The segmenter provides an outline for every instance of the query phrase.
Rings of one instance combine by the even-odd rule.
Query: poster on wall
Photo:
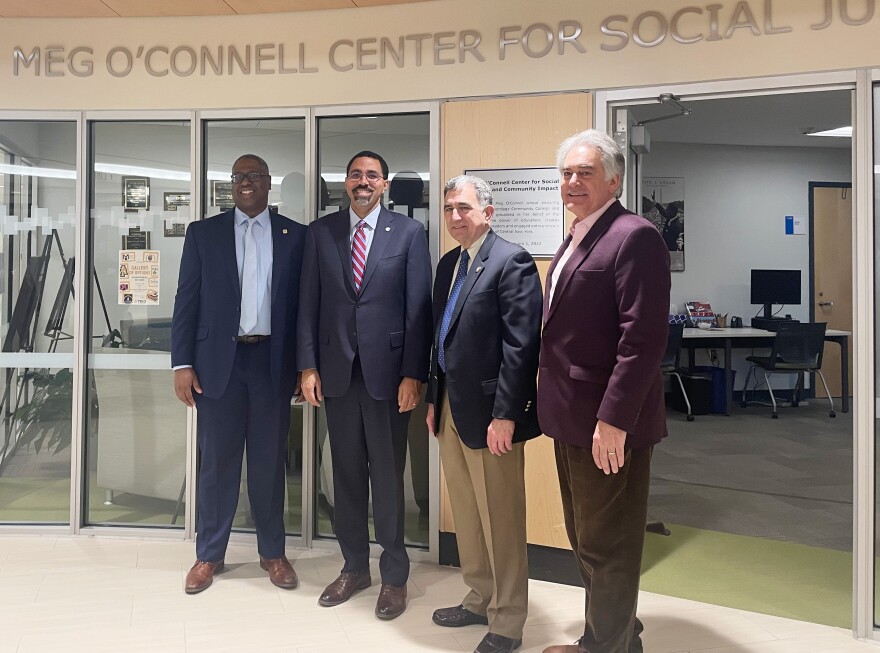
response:
[[[155,305],[159,304],[160,252],[153,250],[142,250],[124,249],[119,251],[118,300],[119,305]]]
[[[553,257],[564,237],[564,208],[561,200],[559,186],[559,173],[555,167],[539,167],[534,168],[482,169],[466,170],[465,174],[477,176],[485,180],[491,188],[495,213],[491,223],[492,229],[502,237],[523,247],[533,256]]]
[[[670,270],[675,271],[685,271],[684,230],[685,225],[684,202],[684,177],[643,177],[642,182],[642,201],[641,214],[653,223],[662,236],[670,254]]]

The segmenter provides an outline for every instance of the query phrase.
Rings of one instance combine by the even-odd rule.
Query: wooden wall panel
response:
[[[445,103],[442,113],[442,172],[444,180],[462,173],[465,169],[554,166],[556,147],[569,135],[592,126],[592,99],[589,93],[555,95],[454,102]],[[528,543],[570,549],[564,526],[552,442],[549,438],[541,437],[526,445],[526,475]],[[441,531],[454,532],[454,525],[444,482],[441,489]],[[457,244],[443,231],[441,238],[441,251],[447,251]],[[543,281],[550,263],[549,258],[536,261]]]

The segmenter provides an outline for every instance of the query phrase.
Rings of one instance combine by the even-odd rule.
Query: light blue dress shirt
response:
[[[250,218],[236,207],[235,212],[235,240],[238,276],[241,288],[245,248],[244,243],[246,231],[244,222],[250,220],[252,225],[248,228],[255,229],[254,237],[257,244],[258,258],[257,272],[259,283],[256,289],[240,288],[243,294],[249,292],[258,292],[258,315],[257,324],[248,334],[239,329],[239,335],[271,335],[271,290],[272,278],[273,250],[270,215],[268,207],[254,218]]]

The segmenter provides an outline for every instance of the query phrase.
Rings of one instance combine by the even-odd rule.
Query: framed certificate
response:
[[[232,193],[232,183],[226,181],[212,180],[211,183],[210,205],[225,210],[232,209],[235,205]]]
[[[134,177],[122,176],[123,190],[123,206],[126,211],[149,210],[150,204],[150,179],[142,177]]]
[[[190,193],[185,193],[165,192],[163,196],[164,200],[164,210],[167,211],[177,212],[179,206],[190,206]]]

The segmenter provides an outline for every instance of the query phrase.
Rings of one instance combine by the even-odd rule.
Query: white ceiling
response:
[[[271,13],[354,8],[414,3],[430,0],[0,0],[0,18],[72,18],[129,17],[202,16]]]
[[[831,91],[754,96],[739,98],[711,99],[694,101],[682,99],[681,103],[691,110],[692,114],[645,125],[653,142],[670,142],[762,146],[827,147],[850,148],[851,139],[805,136],[805,132],[822,130],[851,125],[851,90]],[[677,113],[675,105],[656,103],[632,106],[632,112],[637,122],[652,117]]]

